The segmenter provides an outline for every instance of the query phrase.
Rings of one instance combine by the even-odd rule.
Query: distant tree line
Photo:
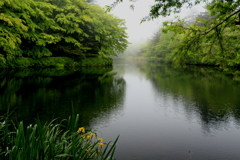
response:
[[[160,60],[166,62],[174,63],[178,65],[193,64],[207,65],[211,65],[220,66],[221,68],[234,67],[239,66],[240,62],[240,45],[239,41],[240,33],[240,28],[238,24],[236,24],[236,19],[238,19],[238,15],[232,16],[226,15],[224,16],[216,13],[212,14],[211,5],[210,5],[205,12],[202,12],[196,16],[189,17],[184,19],[180,19],[170,22],[164,22],[163,27],[158,30],[152,37],[145,46],[141,48],[138,52],[139,55],[145,56],[153,60]]]
[[[162,60],[166,60],[180,65],[189,64],[217,65],[223,68],[230,66],[239,66],[240,62],[240,51],[239,53],[240,45],[239,41],[240,35],[240,7],[239,9],[240,0],[213,0],[209,2],[202,0],[186,0],[182,1],[176,0],[155,0],[155,1],[150,10],[148,16],[142,18],[142,22],[160,17],[161,16],[165,17],[173,13],[180,13],[184,6],[190,7],[202,2],[205,3],[206,12],[200,13],[197,17],[188,19],[180,19],[169,22],[163,22],[163,28],[156,33],[145,47],[141,48],[139,52],[148,57],[152,57],[152,59],[160,58]],[[107,10],[111,10],[118,3],[119,3],[125,0],[117,0],[110,6],[108,6]]]

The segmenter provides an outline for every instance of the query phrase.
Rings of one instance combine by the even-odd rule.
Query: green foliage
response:
[[[42,124],[38,118],[35,123],[28,126],[24,126],[23,122],[14,122],[9,119],[8,113],[0,117],[0,137],[1,135],[0,144],[0,155],[1,159],[15,160],[36,159],[48,160],[59,159],[66,159],[64,160],[73,159],[101,159],[103,160],[108,159],[112,159],[116,148],[116,143],[119,137],[118,136],[114,143],[103,143],[101,138],[97,138],[96,132],[91,131],[85,132],[85,128],[82,127],[78,129],[79,115],[71,115],[68,120],[63,120],[58,123],[56,119],[48,123]]]
[[[157,32],[158,36],[152,37],[154,38],[150,40],[146,46],[145,46],[139,51],[141,55],[145,56],[146,57],[151,61],[172,62],[172,53],[178,46],[179,41],[181,40],[181,36],[176,36],[172,33],[174,32],[165,33],[165,34],[160,30],[161,31]]]
[[[190,17],[190,20],[180,19],[176,20],[173,22],[163,22],[163,32],[165,33],[169,32],[174,34],[174,36],[180,39],[176,42],[171,42],[172,46],[164,43],[164,39],[159,41],[158,46],[154,43],[149,43],[145,49],[146,52],[142,52],[145,56],[158,57],[157,55],[167,53],[167,59],[179,65],[192,64],[215,65],[220,66],[223,70],[227,67],[239,66],[240,62],[239,55],[239,43],[240,17],[239,0],[234,1],[230,0],[223,1],[221,0],[214,0],[205,4],[207,11],[195,17]],[[207,1],[203,0],[197,0],[193,1],[189,0],[180,1],[162,0],[155,0],[155,4],[152,6],[148,17],[143,18],[143,21],[156,18],[160,16],[167,16],[171,14],[180,12],[183,6],[186,5],[189,7]],[[107,10],[111,10],[116,4],[124,0],[116,0],[112,5],[107,7]]]
[[[47,57],[36,59],[31,58],[19,57],[20,58],[15,58],[8,62],[8,63],[5,68],[19,68],[36,67],[42,68],[45,67],[55,67],[60,65],[67,66],[79,66],[82,64],[79,62],[75,62],[73,58],[65,57]]]
[[[8,61],[8,63],[1,63],[1,67],[4,68],[24,68],[33,67],[42,68],[51,67],[64,68],[64,66],[69,67],[94,67],[111,66],[113,62],[112,58],[106,57],[94,57],[84,58],[80,60],[77,60],[73,58],[67,57],[44,57],[36,59],[32,58],[22,57],[17,57],[19,58],[15,58]],[[2,62],[4,62],[3,59]]]
[[[183,21],[180,21],[166,25],[165,30],[171,31],[176,34],[180,34],[184,35],[178,47],[174,52],[175,62],[178,64],[198,64],[213,65],[217,65],[223,68],[227,67],[238,66],[240,61],[239,60],[238,39],[235,38],[239,36],[239,26],[237,26],[232,22],[236,19],[227,15],[223,16],[218,14],[215,19],[207,22],[204,26],[200,26],[193,24],[188,26],[184,25]],[[229,20],[225,19],[229,18]],[[211,27],[209,30],[209,26]]]
[[[224,69],[227,67],[232,67],[239,66],[240,62],[239,55],[240,55],[239,48],[239,42],[238,38],[240,34],[240,27],[233,22],[239,19],[231,15],[214,15],[214,17],[206,14],[207,12],[203,14],[198,15],[195,21],[190,23],[183,19],[180,19],[174,22],[163,22],[162,35],[157,43],[150,42],[145,49],[147,53],[145,56],[152,57],[162,57],[165,62],[172,62],[178,65],[192,64],[203,65],[209,65],[220,66],[220,68]],[[148,50],[149,46],[151,46],[152,50]],[[211,8],[212,4],[207,7]]]
[[[105,13],[103,9],[96,5],[90,5],[91,1],[87,2],[80,0],[54,0],[50,1],[46,0],[25,0],[21,1],[15,0],[3,0],[0,4],[0,47],[1,61],[9,63],[16,57],[30,57],[36,59],[46,57],[71,57],[82,58],[94,55],[95,57],[100,56],[114,55],[118,52],[123,52],[126,48],[128,43],[127,40],[126,29],[124,20],[119,19],[109,14]],[[2,63],[1,66],[5,66]]]
[[[91,67],[89,66],[94,67],[107,66],[111,66],[113,62],[114,61],[110,58],[99,57],[96,57],[92,58],[86,58],[82,60],[81,65],[85,67]]]

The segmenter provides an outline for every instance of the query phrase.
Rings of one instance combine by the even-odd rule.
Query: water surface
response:
[[[240,87],[239,82],[234,81],[234,77],[226,75],[215,69],[208,68],[192,67],[188,69],[176,69],[170,66],[150,64],[134,64],[134,62],[128,63],[125,62],[116,64],[114,70],[118,71],[119,76],[123,77],[126,82],[126,87],[125,96],[122,108],[118,113],[106,118],[103,116],[92,121],[91,127],[97,130],[105,140],[111,140],[115,137],[120,134],[120,138],[117,146],[116,159],[134,159],[138,160],[149,159],[153,160],[162,159],[197,159],[201,160],[206,159],[240,159],[240,127],[239,123],[240,99]]]
[[[202,67],[196,67],[192,66],[184,69],[177,69],[170,66],[143,62],[123,61],[115,61],[113,68],[73,69],[47,69],[37,70],[33,69],[17,70],[2,70],[0,73],[0,112],[4,113],[8,107],[15,110],[17,114],[16,118],[23,121],[28,124],[33,122],[37,116],[44,121],[49,121],[54,117],[67,118],[72,113],[71,105],[73,105],[76,113],[80,114],[80,121],[79,126],[84,126],[90,129],[96,130],[98,137],[102,137],[106,142],[110,141],[114,141],[117,136],[120,135],[115,156],[117,160],[158,160],[165,159],[170,160],[174,159],[179,160],[195,159],[193,160],[240,159],[240,91],[239,74],[234,75],[223,73],[217,69]]]

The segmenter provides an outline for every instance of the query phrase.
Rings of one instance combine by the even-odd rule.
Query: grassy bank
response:
[[[113,61],[112,58],[106,57],[90,57],[86,58],[76,59],[69,57],[47,57],[35,59],[31,58],[23,57],[20,57],[9,60],[4,60],[0,59],[0,68],[30,68],[32,67],[37,68],[54,67],[58,68],[71,67],[97,67],[108,66],[112,65]]]
[[[72,114],[69,119],[60,121],[56,119],[48,123],[42,124],[40,120],[37,119],[35,123],[27,126],[24,126],[23,122],[17,122],[10,119],[8,112],[6,114],[0,117],[0,159],[3,160],[56,160],[54,159],[63,160],[90,160],[88,159],[100,160],[113,159],[114,154],[116,147],[116,143],[119,137],[112,143],[104,143],[102,138],[98,138],[96,133],[90,130],[86,132],[85,128],[78,126],[79,115]]]

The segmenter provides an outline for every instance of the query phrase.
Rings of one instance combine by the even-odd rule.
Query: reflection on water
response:
[[[195,67],[193,66],[189,68],[185,69],[174,69],[173,67],[164,65],[146,65],[141,67],[141,72],[144,72],[148,78],[152,83],[156,92],[161,93],[159,92],[166,93],[173,95],[175,99],[183,99],[184,103],[184,109],[187,115],[191,114],[196,115],[197,112],[200,117],[203,129],[208,132],[212,129],[220,128],[229,123],[229,119],[233,120],[239,124],[240,112],[240,83],[235,81],[230,77],[216,69],[211,68]]]
[[[42,121],[50,121],[53,117],[62,118],[68,118],[71,113],[71,104],[73,104],[76,113],[80,114],[81,120],[80,126],[88,126],[91,120],[102,114],[108,115],[115,111],[120,109],[122,101],[123,102],[125,87],[125,81],[121,78],[115,78],[113,73],[111,72],[112,68],[84,69],[69,69],[59,70],[52,68],[49,69],[37,70],[32,69],[16,70],[3,70],[0,74],[0,110],[2,113],[7,110],[7,106],[11,109],[16,109],[17,117],[19,120],[23,120],[28,124],[33,122],[35,118],[39,117]]]
[[[145,160],[172,159],[183,160],[192,159],[197,160],[214,159],[240,159],[239,149],[240,147],[240,84],[237,80],[237,76],[226,75],[215,69],[199,67],[191,67],[184,69],[177,69],[169,66],[143,62],[115,62],[114,68],[90,69],[67,69],[61,70],[53,69],[33,70],[35,69],[13,70],[2,70],[0,73],[0,113],[6,111],[7,107],[16,108],[17,114],[17,118],[30,123],[37,117],[45,121],[49,121],[53,117],[67,118],[71,113],[71,103],[73,103],[76,113],[80,113],[81,121],[80,126],[87,126],[97,131],[98,137],[102,137],[106,142],[114,140],[120,134],[115,157],[119,160]]]
[[[122,111],[120,115],[113,117],[107,122],[101,123],[101,116],[97,119],[98,123],[92,123],[91,126],[95,129],[107,140],[112,140],[120,134],[120,138],[117,147],[116,155],[117,159],[184,159],[182,160],[191,159],[240,159],[239,149],[240,143],[239,137],[240,133],[239,121],[240,101],[239,97],[240,93],[240,87],[239,82],[234,81],[232,77],[210,68],[192,67],[185,69],[176,69],[170,66],[130,62],[116,62],[113,70],[116,71],[123,77],[126,82],[126,93]]]

